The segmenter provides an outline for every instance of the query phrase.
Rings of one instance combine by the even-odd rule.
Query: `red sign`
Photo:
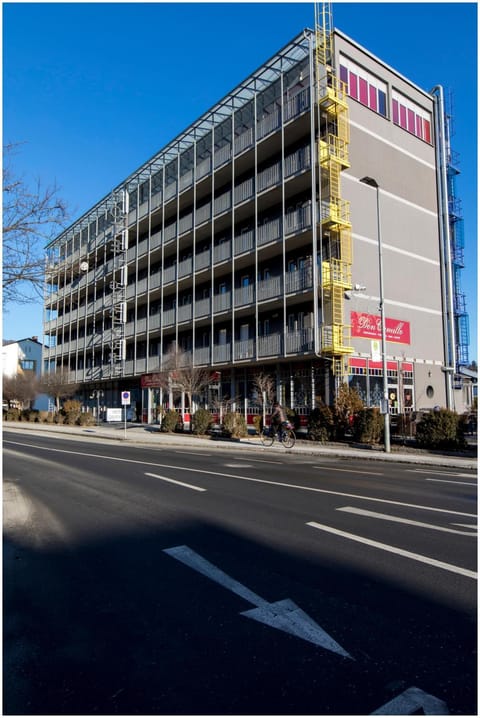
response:
[[[351,318],[352,336],[370,339],[381,339],[381,318],[380,316],[363,313],[351,312]],[[410,323],[396,319],[386,318],[385,322],[386,336],[387,341],[405,344],[410,344]]]
[[[141,388],[158,388],[162,385],[161,378],[162,380],[162,375],[158,373],[154,373],[150,374],[145,374],[141,376]]]

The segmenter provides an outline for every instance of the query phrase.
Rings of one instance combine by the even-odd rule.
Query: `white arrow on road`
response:
[[[288,599],[270,603],[265,600],[212,564],[187,546],[179,546],[163,550],[164,552],[193,569],[238,595],[256,607],[240,614],[291,634],[348,658],[353,658],[311,618],[292,601]]]
[[[449,711],[446,703],[432,695],[426,693],[422,690],[416,687],[411,687],[372,713],[371,715],[412,715],[421,709],[424,715],[449,715]]]

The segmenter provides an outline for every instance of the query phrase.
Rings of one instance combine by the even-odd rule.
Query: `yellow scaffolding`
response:
[[[316,84],[319,125],[317,146],[319,174],[320,218],[322,241],[328,236],[328,243],[324,244],[322,252],[322,302],[323,308],[322,353],[332,361],[334,375],[342,378],[346,373],[346,356],[352,353],[350,327],[345,321],[345,292],[351,289],[352,247],[349,203],[341,197],[340,173],[349,166],[348,146],[350,137],[346,86],[335,74],[334,65],[331,3],[315,3],[316,71]]]

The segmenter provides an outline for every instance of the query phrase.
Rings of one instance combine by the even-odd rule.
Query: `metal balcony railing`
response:
[[[281,218],[276,219],[268,222],[258,227],[257,234],[257,243],[259,246],[267,243],[281,239]]]

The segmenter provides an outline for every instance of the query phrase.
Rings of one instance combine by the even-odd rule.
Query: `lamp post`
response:
[[[380,214],[380,187],[378,183],[374,178],[366,176],[360,179],[360,182],[376,189],[377,230],[379,273],[380,308],[381,322],[381,344],[382,362],[383,384],[383,401],[382,412],[384,415],[384,449],[387,454],[391,451],[390,440],[390,422],[388,392],[387,362],[386,353],[386,329],[384,299],[383,274],[383,263],[382,244]]]

